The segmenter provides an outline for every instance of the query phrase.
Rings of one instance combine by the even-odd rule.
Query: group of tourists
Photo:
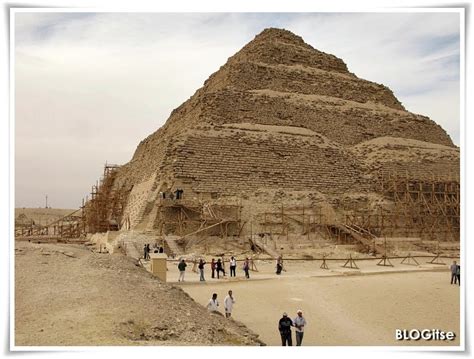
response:
[[[150,252],[150,246],[149,244],[145,244],[143,249],[144,251],[144,260],[149,260],[150,258],[149,254]]]
[[[143,257],[145,261],[150,259],[150,254],[151,250],[149,242],[148,244],[145,244],[143,249],[144,253]],[[157,246],[159,245],[155,243],[153,247],[153,252],[156,253],[164,253],[164,247],[162,246]]]
[[[211,278],[215,278],[219,279],[227,276],[226,268],[224,259],[218,258],[219,259],[212,258],[210,264],[211,274]],[[250,280],[250,271],[252,264],[251,260],[247,257],[243,260],[242,269],[246,278]],[[197,265],[199,272],[200,277],[200,281],[205,281],[205,265],[208,263],[201,257]],[[237,260],[233,255],[229,261],[229,269],[230,277],[236,277]],[[185,271],[187,266],[185,260],[181,259],[178,264],[179,274],[179,281],[184,281]],[[286,271],[283,266],[283,261],[282,256],[278,256],[276,263],[276,274],[280,275],[282,271]]]
[[[183,198],[183,196],[184,190],[178,188],[174,191],[165,192],[167,191],[161,192],[159,193],[160,197],[160,198],[164,199],[179,200]]]
[[[234,298],[232,290],[229,290],[227,295],[224,300],[224,308],[225,316],[226,318],[230,318],[232,313],[233,307],[235,303],[235,298]],[[212,297],[209,301],[207,305],[207,309],[211,312],[216,312],[220,313],[219,308],[219,302],[217,298],[217,293],[213,293]]]
[[[213,279],[217,275],[218,280],[220,278],[220,274],[221,272],[224,278],[226,276],[225,265],[223,261],[219,257],[216,262],[214,258],[213,257],[210,264],[211,268],[211,276]],[[203,271],[200,273],[204,273]]]
[[[211,273],[211,278],[215,278],[220,279],[222,274],[222,277],[226,277],[226,271],[225,264],[224,260],[220,258],[216,259],[212,258],[210,265]],[[236,277],[237,259],[232,256],[229,261],[229,269],[230,277]],[[200,277],[200,281],[205,281],[205,266],[207,263],[205,260],[201,258],[198,263],[198,268]],[[250,268],[250,259],[246,258],[243,263],[242,268],[244,272],[247,279],[250,278],[249,272]],[[186,266],[181,263],[185,263],[184,259],[181,259],[178,265],[178,268],[180,272],[179,278],[184,280],[184,274]]]
[[[278,329],[280,333],[282,344],[282,346],[292,346],[292,333],[291,328],[294,327],[295,329],[296,342],[296,346],[301,346],[304,334],[305,327],[307,323],[305,319],[301,310],[297,310],[297,316],[292,320],[285,311],[282,316],[278,324]]]
[[[292,327],[295,327],[296,346],[301,346],[302,344],[305,328],[307,324],[306,320],[303,316],[302,310],[298,310],[296,315],[292,320],[285,311],[278,323],[278,328],[281,338],[282,346],[293,346],[292,335]],[[232,314],[234,304],[236,303],[232,290],[229,290],[227,295],[224,300],[224,312],[226,318],[230,318]],[[207,308],[209,312],[215,312],[220,313],[220,305],[217,293],[213,293],[211,298],[208,303]]]

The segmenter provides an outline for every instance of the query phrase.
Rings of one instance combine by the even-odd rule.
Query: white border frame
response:
[[[14,211],[15,157],[14,153],[15,147],[15,55],[14,47],[15,41],[15,14],[26,12],[55,13],[66,12],[83,12],[100,13],[113,12],[118,13],[137,12],[237,12],[233,9],[229,9],[229,4],[219,4],[219,11],[215,10],[216,6],[210,11],[195,4],[185,10],[177,11],[173,5],[165,9],[155,9],[148,11],[141,9],[121,9],[67,8],[54,7],[49,8],[10,8],[10,73],[10,100],[9,104],[10,126],[9,188],[10,192],[9,217],[10,295],[10,350],[31,352],[46,351],[50,352],[87,351],[101,352],[116,349],[122,351],[127,351],[145,350],[145,347],[99,346],[16,346],[14,328],[15,319],[14,306],[15,301],[14,282],[15,255],[14,250]],[[456,7],[440,8],[373,8],[368,9],[354,8],[349,10],[345,6],[343,10],[336,7],[330,9],[319,9],[307,5],[300,1],[295,4],[291,4],[291,11],[288,4],[282,5],[279,1],[270,11],[266,9],[246,11],[242,12],[286,12],[290,13],[305,12],[372,13],[402,13],[406,12],[419,13],[458,13],[460,17],[460,145],[461,159],[460,163],[461,177],[461,228],[460,235],[461,251],[460,256],[463,267],[467,268],[466,248],[465,243],[467,229],[465,216],[466,190],[466,141],[465,92],[466,88],[465,75],[465,9]],[[398,351],[412,352],[417,351],[442,352],[465,351],[465,341],[466,323],[465,319],[466,277],[464,270],[461,280],[460,346],[326,346],[300,347],[301,353],[308,354],[307,350],[316,350],[320,353],[337,349],[361,351]],[[195,347],[180,346],[179,348],[191,355],[196,354]],[[159,346],[161,352],[174,351],[177,347]],[[232,347],[232,349],[244,352],[252,348],[238,347]]]

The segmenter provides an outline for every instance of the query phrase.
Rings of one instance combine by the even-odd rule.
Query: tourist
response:
[[[452,265],[450,266],[451,274],[451,283],[452,285],[454,280],[454,284],[457,284],[457,270],[458,266],[456,261],[453,261]]]
[[[227,319],[228,318],[231,317],[232,309],[233,309],[233,305],[235,302],[235,300],[232,294],[232,290],[229,290],[227,295],[224,300],[225,315]]]
[[[232,256],[230,260],[230,277],[235,277],[236,275],[236,268],[237,264],[236,259]]]
[[[183,282],[184,282],[185,272],[185,270],[187,266],[184,259],[181,259],[178,265],[179,273],[179,277],[178,282],[182,281]]]
[[[147,247],[145,243],[143,250],[144,250],[144,260],[147,260]]]
[[[278,329],[280,333],[282,344],[282,346],[292,346],[292,341],[291,326],[293,326],[293,322],[292,321],[288,316],[286,312],[284,312],[282,317],[279,321]]]
[[[249,275],[249,268],[250,270],[249,263],[249,258],[247,257],[244,262],[243,267],[243,269],[245,273],[245,277],[248,279],[250,278]]]
[[[281,256],[280,255],[277,259],[276,266],[276,274],[279,275],[280,275],[283,268],[283,261]]]
[[[211,263],[211,274],[212,272],[211,277],[214,278],[215,278],[216,263],[214,259],[215,258],[212,258]]]
[[[222,272],[224,277],[225,275],[225,271],[222,265],[222,262],[220,258],[217,260],[216,267],[217,277],[219,280],[219,273]]]
[[[460,285],[460,265],[457,265],[456,272],[456,276],[459,287]]]
[[[218,312],[218,308],[219,304],[217,298],[217,294],[215,293],[213,293],[212,297],[209,301],[208,306],[207,304],[207,309],[211,312]]]
[[[149,254],[151,250],[150,248],[150,244],[148,244],[150,243],[146,244],[146,250],[147,258],[145,259],[149,260],[150,259],[150,255]]]
[[[204,274],[204,265],[207,263],[202,259],[200,259],[198,266],[200,273],[200,281],[205,281]]]
[[[296,342],[296,346],[301,346],[303,338],[304,332],[304,328],[307,324],[305,319],[302,315],[302,311],[298,309],[297,314],[297,316],[295,317],[293,321],[295,328]]]

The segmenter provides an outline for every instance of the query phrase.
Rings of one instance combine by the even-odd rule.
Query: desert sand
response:
[[[206,282],[201,283],[190,262],[184,283],[176,283],[178,275],[175,261],[168,261],[168,283],[161,283],[132,259],[121,254],[99,254],[82,245],[16,242],[15,257],[15,345],[258,345],[262,342],[268,345],[280,345],[277,323],[284,311],[295,317],[297,309],[302,309],[308,322],[303,345],[459,345],[459,336],[453,342],[399,342],[394,339],[394,329],[438,329],[460,333],[460,286],[449,284],[449,273],[447,265],[428,264],[420,259],[420,266],[405,266],[398,263],[393,267],[378,267],[374,261],[359,262],[359,269],[342,268],[339,262],[329,262],[329,270],[320,269],[318,261],[285,261],[286,271],[280,276],[274,274],[274,261],[256,261],[258,272],[252,271],[249,281],[244,278],[240,261],[237,271],[237,278],[211,279],[208,265],[206,269]],[[213,292],[217,293],[222,307],[224,298],[229,288],[234,291],[236,302],[232,321],[210,313],[204,308]]]
[[[367,345],[459,345],[459,337],[450,342],[395,341],[395,329],[438,329],[460,333],[460,286],[448,284],[450,275],[445,266],[431,267],[427,263],[418,268],[397,265],[393,268],[381,268],[373,264],[364,264],[361,271],[342,268],[334,263],[329,264],[332,270],[324,271],[314,264],[306,262],[289,264],[281,276],[271,273],[273,265],[259,265],[260,273],[250,272],[251,280],[244,280],[241,269],[237,274],[237,279],[209,279],[204,283],[197,282],[197,273],[187,273],[189,280],[180,286],[199,303],[205,305],[214,291],[222,303],[228,289],[232,289],[236,300],[233,317],[247,325],[250,329],[258,333],[263,341],[269,345],[281,345],[277,324],[283,312],[288,312],[292,318],[296,316],[296,311],[301,308],[308,323],[303,344],[320,346]],[[205,275],[210,277],[209,270]]]

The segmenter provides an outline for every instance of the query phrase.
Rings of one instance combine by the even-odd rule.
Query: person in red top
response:
[[[211,265],[211,269],[212,273],[211,277],[214,278],[215,278],[216,263],[214,259],[215,258],[212,258]]]

